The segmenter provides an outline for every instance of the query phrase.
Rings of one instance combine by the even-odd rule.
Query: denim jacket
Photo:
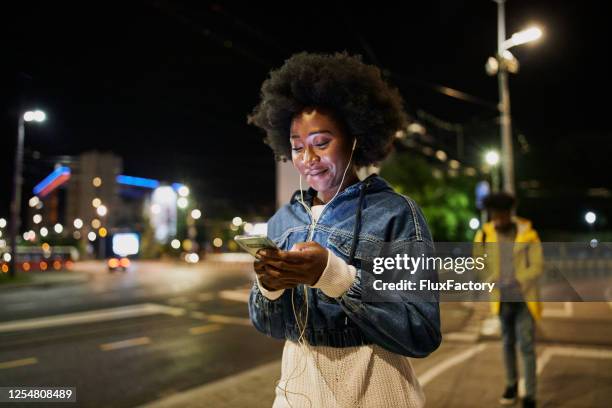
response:
[[[398,241],[431,243],[431,236],[422,213],[414,201],[395,192],[385,180],[375,174],[364,180],[349,186],[327,205],[313,230],[313,224],[305,205],[311,205],[315,192],[312,188],[304,193],[304,204],[300,199],[300,191],[296,192],[290,202],[278,210],[268,223],[268,236],[283,250],[289,250],[293,244],[312,240],[327,248],[357,269],[356,279],[347,292],[337,298],[329,297],[317,288],[301,285],[292,290],[286,290],[277,300],[271,300],[263,296],[255,282],[251,291],[248,305],[250,317],[256,329],[273,338],[297,341],[300,333],[293,310],[299,311],[304,305],[304,291],[308,290],[308,320],[304,335],[309,344],[317,346],[346,347],[365,345],[374,343],[394,353],[412,357],[425,357],[435,350],[441,342],[439,307],[438,302],[369,302],[362,300],[362,263],[379,254],[383,244],[392,244]]]

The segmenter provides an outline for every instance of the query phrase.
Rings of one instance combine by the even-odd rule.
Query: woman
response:
[[[301,189],[268,221],[268,235],[281,250],[261,250],[254,264],[257,277],[249,298],[249,313],[255,328],[269,336],[286,340],[283,352],[281,378],[277,386],[274,407],[421,407],[425,402],[408,357],[425,357],[438,347],[441,341],[438,303],[434,302],[411,302],[405,297],[399,302],[371,302],[366,300],[366,264],[386,247],[406,243],[431,243],[431,237],[422,213],[413,201],[396,193],[383,179],[373,175],[360,182],[356,168],[379,162],[387,155],[395,132],[404,127],[406,118],[399,93],[382,80],[379,69],[345,53],[330,55],[301,53],[289,58],[280,69],[273,71],[262,86],[262,98],[248,121],[263,129],[277,159],[291,159],[300,176],[310,187],[306,192]]]

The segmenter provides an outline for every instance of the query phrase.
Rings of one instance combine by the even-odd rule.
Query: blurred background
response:
[[[251,259],[236,248],[233,235],[265,233],[267,220],[299,186],[291,164],[276,163],[260,132],[246,124],[246,116],[258,102],[260,85],[270,72],[296,51],[333,52],[346,50],[381,68],[386,79],[400,90],[412,121],[396,134],[394,154],[377,169],[399,192],[409,195],[422,207],[436,242],[471,241],[486,218],[481,201],[490,191],[511,190],[518,198],[518,214],[532,220],[543,241],[598,244],[612,241],[612,185],[610,127],[604,98],[611,90],[603,57],[611,36],[599,3],[509,0],[501,6],[492,1],[356,4],[352,2],[293,4],[141,0],[93,4],[70,2],[24,2],[7,5],[1,22],[0,114],[0,385],[76,386],[80,406],[270,406],[279,372],[282,344],[257,333],[248,320],[246,302],[253,277]],[[545,406],[607,406],[612,390],[612,283],[608,303],[548,303],[538,328],[539,398]],[[428,396],[430,407],[475,406],[464,395],[481,395],[482,406],[495,404],[504,384],[498,328],[485,303],[442,303],[445,343],[430,358],[412,361]],[[577,273],[589,273],[589,264],[572,264]],[[602,264],[609,271],[609,254]]]

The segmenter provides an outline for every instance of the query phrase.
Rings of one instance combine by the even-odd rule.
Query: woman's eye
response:
[[[315,146],[321,148],[326,146],[330,143],[328,141],[324,142],[315,144]]]
[[[301,151],[302,149],[302,147],[292,147],[292,151],[297,152]]]

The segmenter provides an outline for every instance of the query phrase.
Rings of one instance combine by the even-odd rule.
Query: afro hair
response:
[[[365,166],[381,162],[389,153],[395,133],[406,126],[407,118],[399,92],[384,81],[378,68],[362,62],[361,56],[351,56],[345,52],[332,54],[318,54],[302,52],[294,55],[284,62],[284,66],[270,72],[270,76],[261,86],[261,100],[248,118],[248,122],[266,131],[265,142],[271,147],[277,160],[286,160],[291,158],[291,147],[289,139],[290,128],[292,119],[306,108],[324,108],[331,112],[350,136],[358,139],[354,157],[356,166]]]

